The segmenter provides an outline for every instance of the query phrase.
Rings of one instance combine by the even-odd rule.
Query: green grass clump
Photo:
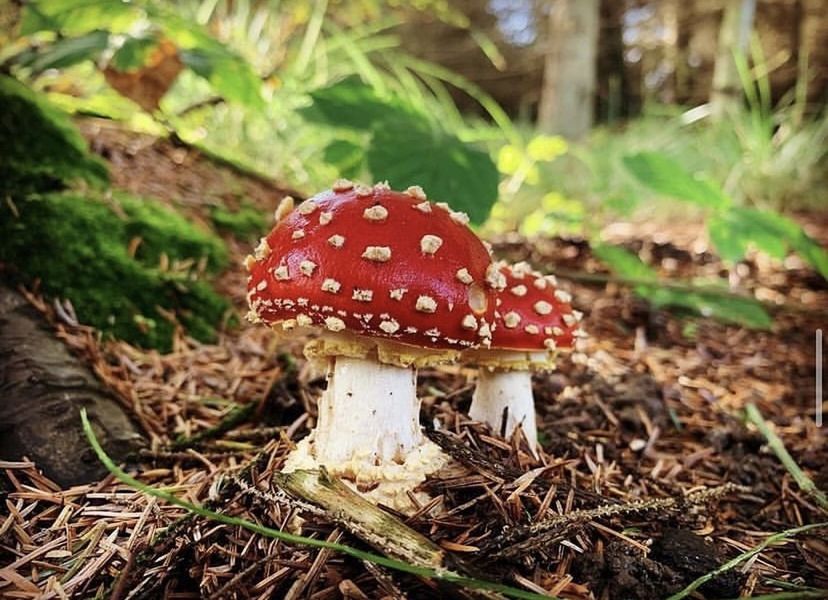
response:
[[[265,218],[259,211],[252,207],[248,206],[242,206],[238,211],[231,211],[223,206],[217,206],[211,212],[211,219],[215,227],[220,230],[231,234],[240,239],[249,239],[261,234],[267,229],[267,223]]]
[[[94,184],[104,184],[109,180],[105,163],[88,152],[86,142],[75,128],[66,114],[53,106],[43,97],[12,78],[0,75],[0,145],[0,194],[18,194],[26,192],[57,189],[64,183],[81,180]]]
[[[229,302],[198,276],[194,269],[161,271],[158,267],[158,258],[164,252],[172,262],[205,259],[216,268],[226,263],[227,255],[220,239],[199,229],[157,202],[125,196],[106,202],[72,193],[50,193],[0,206],[0,260],[8,265],[17,278],[29,284],[39,279],[42,290],[52,296],[70,299],[81,322],[95,326],[105,333],[141,346],[169,351],[175,326],[161,311],[172,311],[191,336],[202,341],[213,341],[216,327],[229,309]],[[135,258],[129,254],[129,243],[138,235],[142,240]]]

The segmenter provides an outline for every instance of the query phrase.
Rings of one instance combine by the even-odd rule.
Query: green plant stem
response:
[[[828,511],[828,498],[801,469],[786,449],[781,439],[770,427],[756,406],[751,403],[746,406],[746,415],[749,421],[756,426],[766,439],[770,448],[792,476],[800,489],[812,497],[822,509]]]
[[[421,577],[440,580],[470,588],[497,592],[513,598],[532,600],[547,600],[554,597],[521,590],[504,584],[466,577],[447,570],[417,566],[338,543],[292,534],[252,522],[242,518],[225,515],[182,500],[170,492],[148,486],[126,473],[112,461],[100,445],[88,419],[85,409],[81,409],[82,426],[88,441],[98,458],[117,480],[144,493],[185,509],[195,514],[224,524],[241,527],[258,534],[290,543],[335,551],[391,569]]]
[[[772,544],[786,540],[795,535],[816,529],[828,527],[828,522],[821,522],[790,529],[771,535],[766,538],[756,546],[726,562],[716,569],[696,579],[681,591],[669,597],[667,600],[680,600],[688,596],[700,587],[709,581],[741,564],[759,553]]]

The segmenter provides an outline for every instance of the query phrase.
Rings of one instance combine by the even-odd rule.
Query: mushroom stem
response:
[[[379,502],[403,512],[413,512],[416,508],[408,494],[425,480],[426,476],[440,469],[449,460],[439,447],[423,435],[419,422],[420,402],[416,395],[416,369],[385,364],[373,359],[335,356],[329,359],[327,386],[318,403],[318,422],[311,434],[299,442],[296,449],[288,456],[282,472],[324,467],[332,474],[341,476],[343,480],[372,501]],[[427,496],[419,494],[420,500],[427,501]]]
[[[376,464],[393,461],[399,463],[403,462],[407,454],[422,443],[423,437],[419,423],[420,402],[416,395],[416,370],[380,363],[374,360],[344,357],[340,356],[330,359],[326,390],[318,402],[318,423],[315,435],[315,457],[321,464],[340,463],[355,460]]]
[[[535,413],[531,382],[531,372],[527,370],[490,370],[482,367],[478,372],[478,379],[469,413],[472,419],[489,424],[495,433],[501,434],[507,438],[511,437],[515,429],[520,425],[533,453],[537,446],[537,434]]]

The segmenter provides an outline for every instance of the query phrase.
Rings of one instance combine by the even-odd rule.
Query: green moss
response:
[[[123,223],[128,239],[141,238],[135,257],[149,266],[157,266],[162,253],[173,259],[205,258],[209,269],[217,270],[226,266],[228,262],[227,248],[221,239],[211,233],[196,227],[178,213],[157,202],[123,194],[117,194],[114,199],[127,216]]]
[[[56,189],[66,183],[80,179],[95,184],[105,183],[108,179],[107,169],[103,162],[89,153],[85,141],[70,121],[68,115],[55,107],[43,96],[29,89],[15,79],[0,75],[0,149],[0,194],[18,195],[26,192]]]
[[[50,295],[70,299],[80,320],[114,336],[142,346],[169,350],[175,326],[161,311],[172,311],[191,336],[203,341],[212,341],[216,328],[229,308],[229,303],[193,272],[162,272],[157,267],[157,258],[164,251],[172,259],[198,259],[212,256],[217,265],[226,260],[226,252],[217,238],[199,230],[178,215],[152,201],[123,196],[108,203],[74,194],[53,193],[17,201],[13,208],[5,203],[0,208],[0,260],[12,266],[18,278],[30,283],[39,279],[43,291]],[[143,258],[129,256],[129,242],[137,234],[142,238]]]
[[[211,212],[211,218],[216,228],[223,231],[230,233],[240,239],[247,239],[260,235],[266,229],[267,225],[265,217],[258,211],[254,208],[249,206],[243,206],[237,211],[233,212],[222,206],[214,208]]]

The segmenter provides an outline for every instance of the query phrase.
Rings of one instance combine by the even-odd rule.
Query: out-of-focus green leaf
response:
[[[799,255],[815,268],[825,279],[828,279],[828,252],[814,240],[807,235],[804,231],[800,230],[796,236],[789,240],[789,242]]]
[[[423,119],[417,120],[409,118],[404,120],[392,119],[376,123],[373,138],[366,155],[367,163],[375,180],[387,180],[395,189],[403,189],[412,185],[421,185],[431,198],[449,203],[454,209],[466,212],[473,223],[479,224],[485,221],[497,196],[499,176],[496,167],[488,154],[471,146]]]
[[[219,50],[212,48],[194,48],[180,51],[181,61],[194,72],[208,81],[217,94],[230,101],[234,101],[250,107],[260,108],[265,104],[261,95],[261,81],[244,60],[223,48]]]
[[[36,75],[50,69],[64,68],[89,59],[96,59],[107,47],[109,39],[109,32],[96,30],[77,37],[61,38],[34,51],[18,55],[19,59],[14,61],[21,67],[30,69],[32,74]]]
[[[299,111],[306,120],[335,126],[361,130],[370,130],[378,121],[395,119],[407,122],[418,116],[416,111],[396,98],[380,98],[371,87],[365,84],[358,77],[350,77],[327,87],[310,93],[314,105]]]
[[[612,271],[624,278],[628,279],[647,280],[657,280],[657,273],[636,255],[622,247],[599,243],[592,246],[592,251],[600,260],[608,265]]]
[[[342,177],[351,178],[357,178],[362,168],[364,160],[365,152],[362,146],[353,142],[346,140],[336,140],[327,146],[323,153],[323,157],[326,162],[336,167]]]
[[[676,162],[659,153],[651,152],[644,152],[624,157],[623,162],[626,168],[643,184],[661,194],[709,208],[721,209],[730,205],[731,201],[718,186],[704,179],[695,177],[686,171]]]
[[[158,47],[159,41],[158,36],[152,36],[132,37],[127,38],[121,46],[114,53],[107,65],[119,71],[124,72],[138,69],[146,65],[148,60],[154,49]]]
[[[499,149],[497,160],[497,167],[500,172],[506,175],[514,175],[520,167],[524,159],[522,152],[518,147],[510,144],[506,144]]]
[[[25,3],[21,21],[21,35],[27,35],[40,31],[57,31],[68,36],[75,36],[99,29],[104,29],[112,33],[125,33],[135,21],[143,16],[144,12],[137,4],[120,0],[33,0]]]
[[[592,249],[594,254],[609,266],[611,270],[623,278],[642,281],[652,281],[652,283],[642,283],[634,286],[636,294],[647,300],[657,307],[678,307],[690,310],[703,316],[756,329],[769,329],[772,324],[772,319],[756,299],[727,294],[727,288],[723,286],[721,290],[703,288],[680,290],[659,285],[657,273],[632,253],[620,247],[602,244],[596,244]]]
[[[742,258],[748,246],[752,244],[759,250],[779,259],[784,257],[788,249],[792,249],[815,268],[822,276],[828,278],[828,252],[808,236],[795,221],[776,212],[759,210],[745,207],[731,207],[730,209],[711,218],[708,224],[708,231],[711,239],[723,259],[735,262]]]
[[[208,81],[217,94],[230,101],[234,101],[249,107],[259,109],[264,108],[264,100],[261,93],[262,83],[250,64],[243,58],[215,39],[200,25],[186,20],[162,5],[154,4],[148,7],[149,17],[180,50],[179,55],[183,63],[194,72]]]
[[[549,162],[564,154],[568,151],[568,145],[565,139],[559,136],[542,135],[538,135],[531,140],[527,146],[527,154],[532,160]]]

